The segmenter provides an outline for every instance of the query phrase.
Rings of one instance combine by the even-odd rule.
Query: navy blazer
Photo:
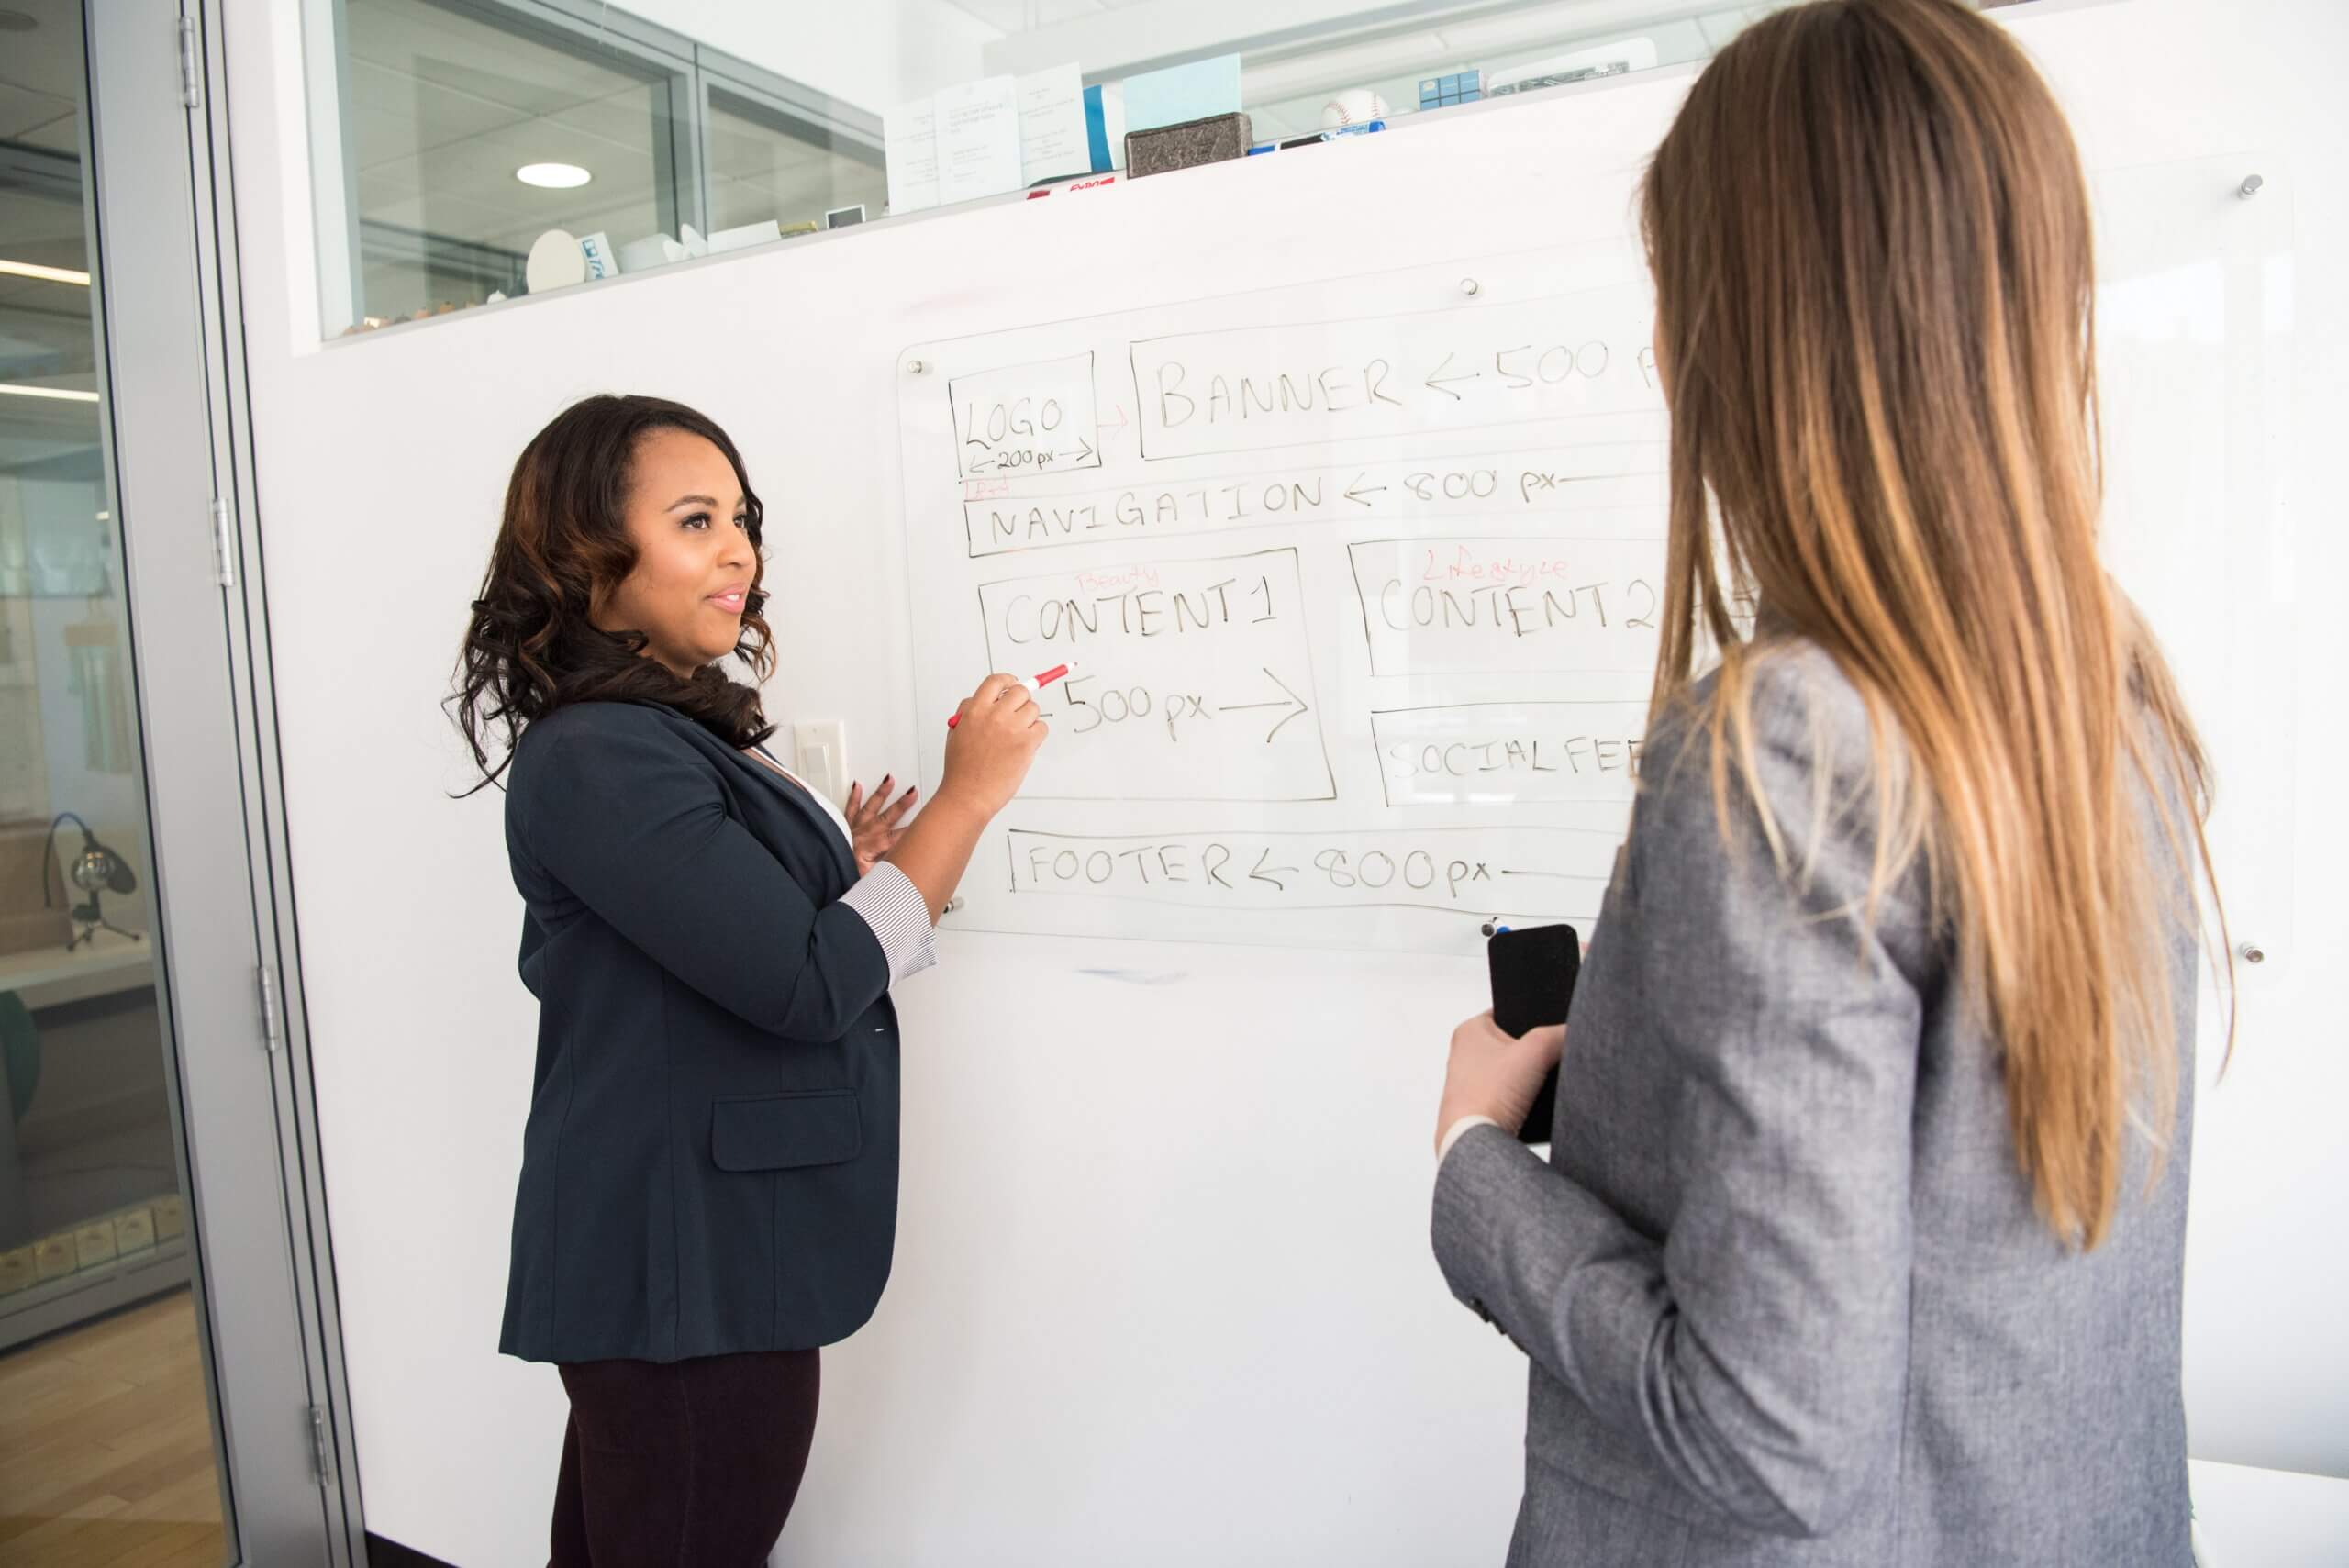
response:
[[[515,1214],[501,1351],[531,1361],[651,1360],[820,1346],[845,1338],[871,1317],[890,1269],[897,1195],[899,1041],[885,951],[863,917],[838,901],[857,878],[852,854],[814,798],[689,718],[656,704],[584,703],[561,708],[524,730],[508,775],[506,823],[512,873],[526,905],[519,972],[540,1006],[535,1078]]]

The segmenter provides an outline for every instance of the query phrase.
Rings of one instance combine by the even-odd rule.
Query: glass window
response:
[[[306,45],[313,88],[326,330],[382,325],[525,293],[528,252],[549,229],[605,239],[586,274],[642,271],[703,252],[693,238],[740,229],[727,249],[822,228],[827,213],[861,206],[867,221],[887,215],[885,122],[965,83],[1064,70],[1104,90],[1108,161],[1124,163],[1115,130],[1119,83],[1136,72],[1229,55],[1240,58],[1241,95],[1255,142],[1282,141],[1375,117],[1394,125],[1421,112],[1705,60],[1781,0],[1423,0],[1412,5],[1267,0],[1247,8],[1185,6],[1180,0],[887,0],[803,12],[759,0],[301,0],[323,22]],[[551,163],[574,183],[534,185],[522,171]]]
[[[222,1562],[228,1547],[189,1256],[195,1244],[156,985],[153,878],[121,536],[110,499],[93,302],[97,263],[88,246],[91,183],[82,160],[85,69],[82,6],[64,3],[0,19],[0,1386],[6,1413],[0,1429],[0,1561]]]
[[[358,317],[395,319],[524,292],[524,262],[538,236],[557,228],[582,238],[601,232],[615,249],[639,238],[678,229],[676,79],[639,56],[513,18],[422,0],[347,0],[344,9],[347,82],[344,124],[357,217]]]
[[[707,160],[711,224],[715,231],[774,218],[785,233],[820,222],[829,211],[862,206],[867,218],[882,217],[886,196],[885,172],[880,150],[843,133],[814,124],[713,86],[708,98]]]
[[[1620,10],[1612,26],[1594,27],[1588,6],[1567,0],[1536,0],[1453,19],[1419,17],[1352,32],[1340,31],[1247,53],[1242,83],[1253,135],[1259,142],[1299,136],[1372,115],[1389,120],[1433,108],[1707,59],[1751,23],[1789,0],[1703,8],[1656,6],[1653,20],[1625,27]]]

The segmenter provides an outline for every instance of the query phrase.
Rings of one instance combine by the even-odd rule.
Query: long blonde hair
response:
[[[2066,124],[2045,85],[2004,31],[1954,0],[1817,0],[1772,16],[1743,32],[1698,80],[1646,174],[1641,213],[1657,293],[1657,351],[1671,405],[1669,562],[1653,711],[1695,700],[1694,667],[1708,645],[1720,652],[1720,674],[1698,717],[1711,726],[1715,798],[1727,833],[1732,759],[1783,873],[1792,869],[1754,775],[1752,679],[1772,635],[1740,639],[1732,594],[1754,593],[1770,620],[1825,649],[1867,702],[1877,832],[1866,916],[1921,855],[1936,916],[1954,940],[1965,993],[1999,1040],[2012,1138],[2042,1216],[2065,1240],[2092,1249],[2112,1222],[2132,1119],[2162,1148],[2176,1115],[2178,1070],[2165,932],[2208,865],[2206,759],[2155,639],[2100,566],[2090,220],[2084,178]],[[2159,838],[2144,825],[2137,780],[2153,799]]]

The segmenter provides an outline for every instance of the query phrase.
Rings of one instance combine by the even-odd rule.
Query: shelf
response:
[[[151,940],[132,940],[101,931],[92,941],[72,951],[54,946],[0,955],[0,992],[17,992],[28,1006],[37,1008],[130,991],[153,984],[155,951]]]

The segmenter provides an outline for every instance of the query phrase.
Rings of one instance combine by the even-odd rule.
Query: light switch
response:
[[[837,720],[798,722],[794,725],[795,771],[807,786],[840,806],[844,806],[850,778],[843,722]]]

